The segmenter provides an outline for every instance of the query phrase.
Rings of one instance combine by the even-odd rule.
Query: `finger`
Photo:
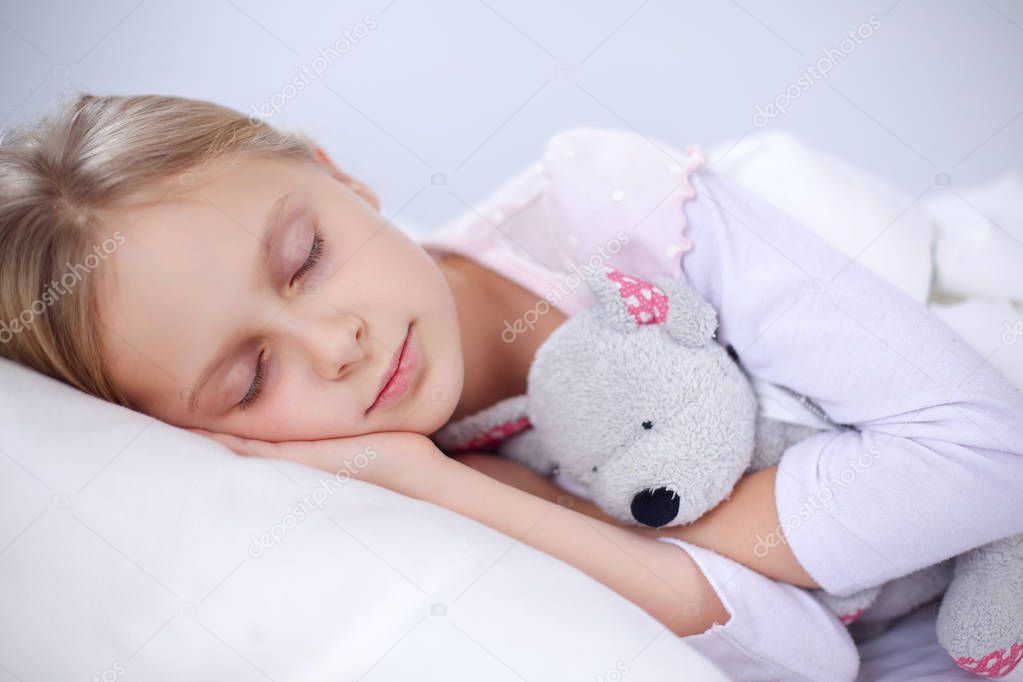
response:
[[[263,453],[259,451],[258,445],[259,441],[255,441],[238,437],[228,434],[216,434],[214,438],[231,449],[238,454],[246,456],[263,456]]]
[[[189,430],[211,439],[227,447],[238,454],[246,456],[259,456],[260,454],[254,444],[258,442],[247,439],[240,438],[231,434],[210,431],[199,428],[189,428]]]

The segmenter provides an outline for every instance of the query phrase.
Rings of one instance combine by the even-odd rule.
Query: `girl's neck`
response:
[[[521,286],[472,260],[457,254],[445,253],[437,257],[437,262],[449,284],[458,313],[464,364],[464,377],[459,401],[449,421],[456,421],[506,398],[526,392],[528,370],[538,347],[567,317],[552,305],[546,314],[538,318],[532,328],[512,336],[509,329],[542,299]]]

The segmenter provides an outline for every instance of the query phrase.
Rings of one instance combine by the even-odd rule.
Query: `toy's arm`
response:
[[[1023,397],[983,359],[921,305],[833,249],[798,222],[731,182],[708,173],[701,178],[698,196],[686,204],[687,234],[694,246],[682,259],[686,281],[716,307],[720,318],[719,339],[735,348],[745,369],[760,379],[787,387],[815,401],[835,422],[855,425],[855,430],[819,433],[786,449],[778,468],[748,476],[732,497],[680,535],[775,577],[800,581],[800,567],[829,593],[846,594],[881,583],[1023,529]]]

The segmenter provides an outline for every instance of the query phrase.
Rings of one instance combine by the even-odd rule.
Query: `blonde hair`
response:
[[[79,93],[50,116],[29,127],[6,132],[0,140],[0,355],[103,399],[137,410],[139,406],[112,381],[105,365],[98,318],[96,277],[81,276],[82,264],[97,259],[99,234],[96,212],[154,184],[192,170],[227,154],[275,155],[313,160],[319,152],[311,140],[301,134],[283,132],[234,110],[210,102],[169,96],[97,96]],[[72,272],[73,285],[56,286]]]

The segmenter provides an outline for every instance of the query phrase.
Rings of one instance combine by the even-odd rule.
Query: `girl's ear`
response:
[[[322,147],[316,146],[315,151],[317,159],[331,174],[335,178],[348,186],[360,197],[376,209],[380,211],[380,202],[378,197],[368,186],[356,179],[340,170],[328,156]]]

